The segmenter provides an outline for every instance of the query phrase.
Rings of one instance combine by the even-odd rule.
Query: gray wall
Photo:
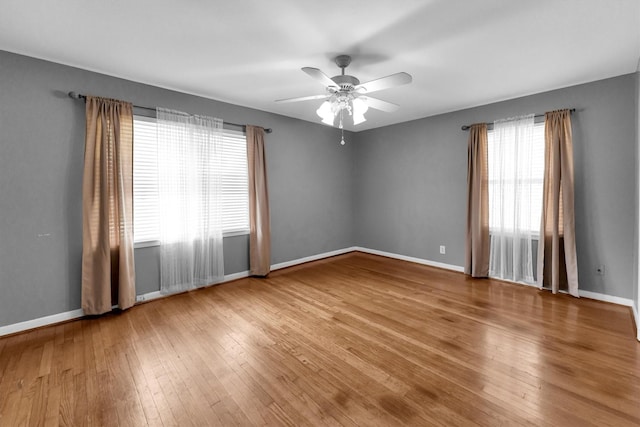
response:
[[[464,265],[464,253],[466,198],[466,146],[468,133],[460,130],[461,125],[487,121],[529,113],[538,113],[572,106],[578,110],[572,117],[574,142],[576,227],[580,285],[581,289],[627,298],[634,298],[634,252],[635,209],[636,107],[636,76],[631,74],[614,78],[372,130],[357,133],[354,151],[355,243],[359,246],[460,266]],[[605,276],[596,276],[595,267],[600,264],[605,265]],[[439,255],[439,245],[446,245],[447,254]]]
[[[229,121],[272,127],[275,132],[267,136],[267,155],[272,227],[272,264],[279,263],[356,245],[456,265],[463,265],[466,194],[466,132],[460,131],[460,125],[538,111],[575,106],[574,125],[578,251],[581,288],[627,298],[637,298],[634,245],[636,189],[637,119],[637,75],[630,75],[354,134],[347,133],[348,145],[340,147],[337,129],[236,106],[0,51],[0,326],[73,310],[80,308],[81,188],[84,142],[84,104],[67,98],[68,90],[129,100],[139,105],[160,106],[219,117]],[[158,248],[136,249],[137,294],[158,290]],[[225,238],[225,274],[247,270],[247,236]],[[593,272],[596,264],[606,265],[606,276],[598,277]],[[447,253],[440,256],[437,246],[446,245]]]
[[[275,129],[265,138],[271,210],[272,240],[272,264],[352,246],[351,145],[339,146],[339,131],[328,127],[115,78],[74,68],[0,51],[0,326],[11,324],[80,308],[81,222],[81,189],[84,143],[84,103],[67,98],[70,91],[129,100],[142,106],[162,106],[199,114],[211,115],[236,123],[249,123]],[[158,290],[157,248],[136,249],[137,294]],[[246,236],[225,238],[225,274],[247,270],[248,249]]]

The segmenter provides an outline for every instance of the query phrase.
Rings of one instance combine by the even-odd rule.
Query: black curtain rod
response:
[[[72,91],[68,93],[68,96],[74,99],[82,99],[86,100],[86,95],[80,94],[76,92]],[[243,128],[244,130],[246,127],[246,125],[238,124],[230,122],[227,122],[223,120],[223,124],[225,124]],[[156,112],[156,108],[147,107],[143,106],[133,105],[134,108],[143,109]],[[264,129],[265,133],[272,133],[272,129],[270,128],[266,128]]]
[[[471,125],[464,125],[460,128],[464,131],[466,131],[470,129]],[[537,114],[533,117],[536,118],[540,118],[546,116],[543,114]],[[573,108],[569,110],[571,114],[572,113],[576,111],[576,110],[577,109]],[[488,126],[493,125],[493,123],[484,123]]]

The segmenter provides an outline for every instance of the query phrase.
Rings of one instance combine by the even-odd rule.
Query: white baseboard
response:
[[[74,310],[34,319],[25,321],[0,327],[0,337],[2,336],[16,333],[31,329],[37,328],[63,322],[76,319],[84,316],[84,311],[81,309]]]
[[[328,252],[319,254],[303,258],[293,260],[272,265],[271,266],[272,271],[293,266],[334,256],[340,255],[358,250],[354,247],[350,247]]]
[[[637,338],[638,341],[640,341],[640,306],[639,308],[637,301],[632,308],[636,324]]]
[[[352,249],[354,250],[371,254],[378,255],[401,260],[412,262],[419,264],[450,270],[460,272],[464,272],[464,267],[423,259],[402,255],[361,247],[356,247]]]
[[[227,275],[224,276],[224,279],[222,283],[223,283],[244,278],[249,277],[249,271],[244,271],[240,272]]]
[[[632,299],[629,299],[600,293],[582,290],[579,290],[579,296],[582,297],[602,301],[616,304],[631,307],[633,308],[634,304]]]
[[[160,291],[155,291],[147,293],[144,294],[136,295],[136,303],[146,302],[152,300],[160,298],[164,296]]]
[[[146,302],[167,296],[169,296],[161,293],[161,291],[154,291],[144,294],[140,294],[136,296],[136,303]],[[213,286],[235,280],[248,277],[250,273],[247,271],[243,271],[241,272],[235,273],[224,276],[224,279],[220,282],[209,286]]]
[[[611,303],[619,305],[626,306],[633,308],[633,300],[629,299],[605,294],[589,291],[579,289],[578,292],[580,297],[585,298]],[[516,282],[522,285],[529,286],[539,289],[541,288],[536,284],[527,283],[521,282]],[[569,294],[568,290],[560,289],[558,292],[562,294]],[[542,289],[551,292],[551,290],[549,287],[545,287]]]

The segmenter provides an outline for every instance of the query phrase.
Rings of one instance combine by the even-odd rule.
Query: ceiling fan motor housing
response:
[[[348,75],[338,75],[331,78],[340,88],[341,91],[352,91],[356,86],[360,84],[360,81],[356,77]]]
[[[332,77],[332,80],[340,87],[340,91],[345,92],[350,92],[354,90],[355,86],[359,85],[360,81],[356,77],[344,74],[345,69],[351,62],[351,57],[348,55],[339,55],[334,60],[337,66],[342,69],[342,74]]]

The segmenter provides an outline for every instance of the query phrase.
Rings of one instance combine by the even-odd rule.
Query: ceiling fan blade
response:
[[[400,105],[395,104],[375,98],[369,97],[361,97],[366,100],[367,105],[371,108],[391,113],[397,111]]]
[[[326,99],[330,97],[332,95],[328,94],[325,94],[321,95],[316,95],[301,97],[282,99],[277,100],[274,102],[286,103],[291,102],[295,102],[311,100]]]
[[[303,67],[302,70],[303,71],[310,76],[315,79],[322,83],[326,87],[339,87],[333,80],[320,70],[316,68],[308,67]]]
[[[361,93],[371,93],[377,91],[402,85],[407,84],[412,82],[412,76],[405,72],[397,73],[361,84],[355,87],[355,90]]]

